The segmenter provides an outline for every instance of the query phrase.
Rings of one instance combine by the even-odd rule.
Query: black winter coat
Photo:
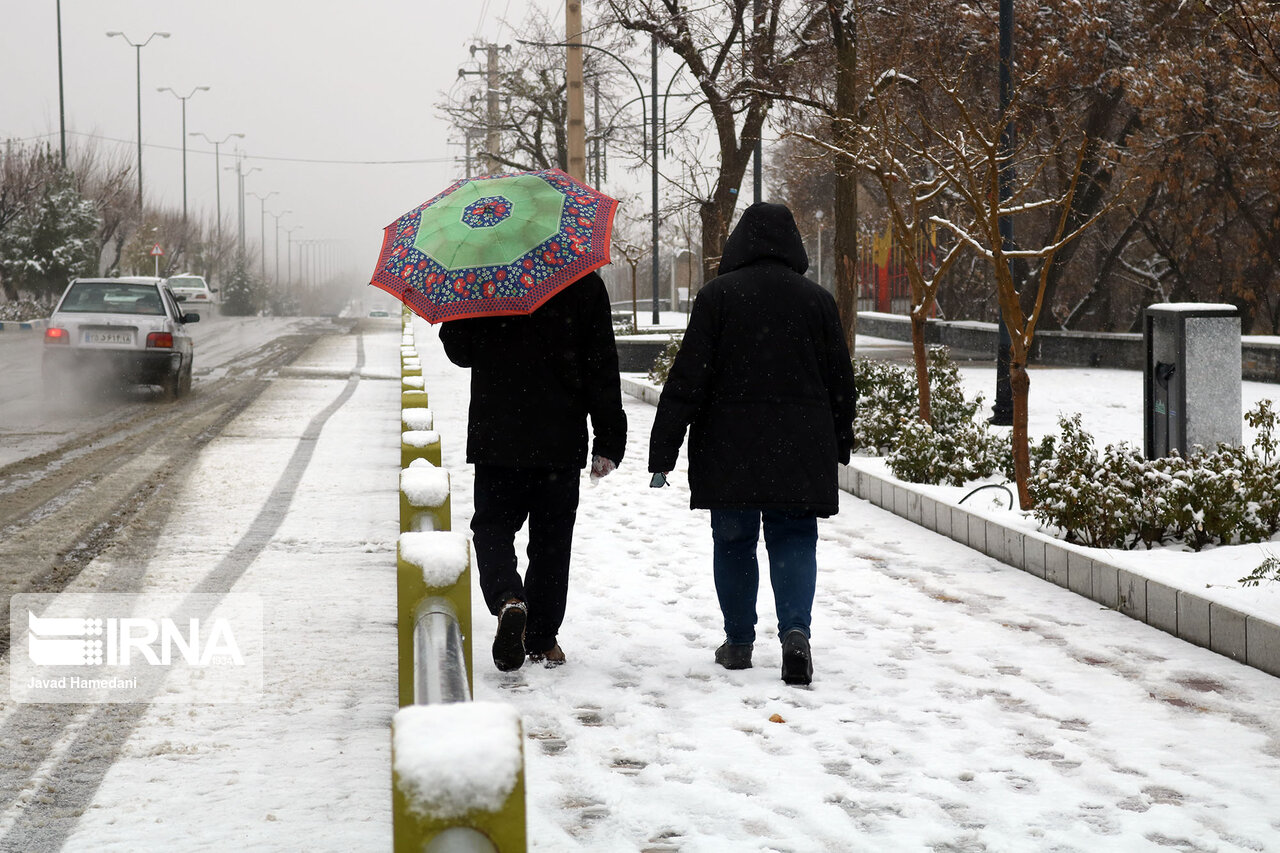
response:
[[[440,339],[451,362],[472,369],[466,458],[468,462],[523,467],[581,468],[587,464],[587,416],[594,434],[591,452],[620,464],[625,447],[626,418],[622,408],[617,355],[607,289],[598,275],[592,272],[557,293],[530,315],[476,318],[447,321],[441,326]]]
[[[687,427],[689,431],[689,479],[692,509],[760,508],[828,516],[838,511],[837,462],[848,462],[853,440],[852,427],[857,397],[851,362],[833,296],[802,275],[808,266],[807,256],[790,210],[782,205],[758,203],[747,208],[725,245],[718,275],[697,295],[683,342],[663,390],[650,439],[649,472],[667,472],[673,469]]]

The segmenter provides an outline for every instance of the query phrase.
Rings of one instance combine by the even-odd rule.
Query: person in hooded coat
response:
[[[579,479],[588,457],[588,417],[592,427],[592,476],[606,476],[622,461],[626,437],[626,417],[622,407],[619,370],[608,295],[603,280],[593,271],[561,290],[529,315],[472,318],[444,322],[439,335],[447,356],[457,365],[472,369],[466,460],[475,466],[472,527],[480,586],[488,609],[499,618],[492,649],[495,666],[504,672],[520,668],[526,657],[552,667],[566,661],[557,636],[565,616],[573,530],[579,498]],[[523,579],[518,571],[514,535],[528,520],[528,562]]]
[[[750,668],[755,632],[759,571],[756,554],[759,532],[763,527],[782,646],[782,680],[793,685],[811,683],[810,621],[816,582],[817,519],[839,512],[837,462],[849,462],[857,395],[850,356],[832,294],[803,276],[809,261],[791,211],[781,204],[757,203],[747,208],[726,243],[716,278],[704,285],[695,300],[686,332],[663,389],[651,434],[648,469],[659,486],[672,469],[688,430],[690,507],[711,510],[714,580],[724,620],[725,642],[716,650],[715,661],[728,669]]]

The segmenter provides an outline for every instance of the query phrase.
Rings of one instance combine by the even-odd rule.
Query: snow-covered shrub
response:
[[[853,363],[856,388],[858,392],[857,414],[854,424],[854,448],[874,454],[886,452],[894,447],[897,437],[907,423],[918,420],[918,403],[914,373],[909,369],[879,360],[855,358]]]
[[[1100,546],[1098,524],[1103,502],[1097,475],[1101,466],[1092,436],[1082,426],[1079,413],[1059,419],[1060,436],[1057,441],[1055,455],[1040,462],[1034,469],[1028,486],[1034,505],[1033,516],[1044,523],[1064,531],[1068,540],[1094,546]]]
[[[672,335],[668,343],[656,358],[648,374],[649,380],[660,386],[665,385],[671,368],[682,343],[682,336]]]
[[[0,302],[0,321],[25,321],[48,317],[51,312],[56,297],[47,302],[43,302],[28,298],[5,302]]]
[[[1034,464],[1031,486],[1035,517],[1048,526],[1061,530],[1068,540],[1095,547],[1132,548],[1142,544],[1149,548],[1165,542],[1180,542],[1197,551],[1211,545],[1266,541],[1280,531],[1280,460],[1274,454],[1273,437],[1276,417],[1266,400],[1246,416],[1259,433],[1251,454],[1246,448],[1221,445],[1213,452],[1198,448],[1187,458],[1176,454],[1149,461],[1129,443],[1108,446],[1099,458],[1090,435],[1081,428],[1079,415],[1062,419],[1054,453]]]
[[[633,319],[633,315],[629,312],[620,312],[616,311],[611,313],[611,320],[613,329],[615,336],[627,336],[636,334],[636,327]]]
[[[920,483],[960,485],[1012,468],[1009,442],[976,418],[983,398],[966,399],[956,366],[946,347],[932,347],[928,350],[932,425],[919,420],[919,404],[915,373],[912,368],[864,359],[855,359],[855,383],[859,391],[858,412],[854,427],[856,449],[885,455],[888,469],[901,480]]]

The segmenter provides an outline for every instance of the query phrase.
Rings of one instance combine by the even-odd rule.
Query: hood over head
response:
[[[759,202],[747,207],[726,242],[717,274],[725,274],[760,261],[770,260],[784,264],[801,275],[808,269],[809,263],[800,233],[789,208],[781,204]]]

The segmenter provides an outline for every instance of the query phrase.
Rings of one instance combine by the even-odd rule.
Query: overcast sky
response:
[[[156,31],[170,32],[170,39],[155,38],[141,50],[143,173],[145,199],[180,211],[182,202],[182,103],[160,86],[186,94],[198,86],[210,86],[187,100],[187,130],[220,139],[235,131],[247,136],[222,145],[222,207],[225,220],[234,225],[236,183],[230,154],[237,142],[251,158],[246,165],[262,168],[245,179],[247,192],[278,193],[266,201],[268,259],[274,245],[274,212],[293,211],[280,219],[280,227],[301,226],[293,238],[350,238],[356,262],[372,270],[385,225],[462,175],[461,146],[449,144],[452,130],[435,115],[441,91],[454,87],[459,66],[472,63],[468,48],[476,40],[509,42],[516,36],[500,22],[504,17],[518,23],[534,1],[561,21],[563,0],[293,0],[61,0],[65,105],[69,147],[84,144],[92,134],[103,147],[136,161],[137,93],[135,50],[119,37],[107,38],[106,31],[121,31],[137,44]],[[57,150],[59,122],[56,0],[0,0],[0,139],[47,138]],[[212,220],[215,203],[215,167],[212,145],[189,137],[187,155],[188,208]],[[258,199],[246,201],[246,233],[256,240],[262,220]],[[415,161],[398,165],[307,162],[305,161]]]

